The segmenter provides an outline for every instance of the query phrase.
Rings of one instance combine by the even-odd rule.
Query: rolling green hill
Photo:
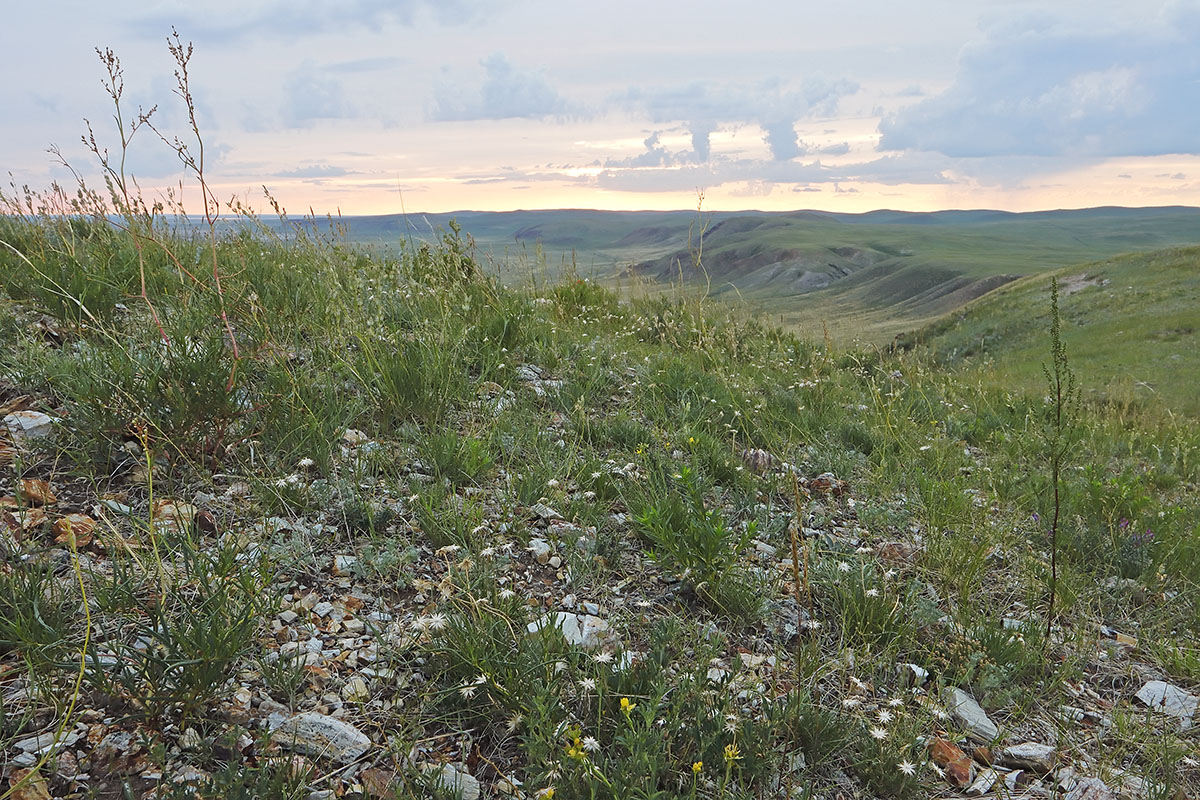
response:
[[[1200,246],[1136,254],[1065,268],[1019,280],[970,304],[959,311],[902,340],[904,346],[920,343],[944,363],[977,365],[997,382],[1035,391],[1043,382],[1041,364],[1048,360],[1049,294],[1050,276],[1059,277],[1064,337],[1070,359],[1087,396],[1148,405],[1160,403],[1176,412],[1200,415]]]
[[[351,240],[388,249],[408,240],[431,241],[454,220],[474,239],[482,260],[494,271],[515,280],[573,272],[628,288],[628,278],[636,279],[639,294],[658,294],[680,279],[765,314],[810,336],[828,328],[837,340],[884,344],[897,335],[923,326],[1016,278],[1129,252],[1200,243],[1200,209],[1184,207],[1140,208],[1099,208],[1022,213],[987,210],[964,210],[918,213],[884,210],[860,214],[817,212],[611,212],[574,209],[501,212],[465,212],[346,218]]]

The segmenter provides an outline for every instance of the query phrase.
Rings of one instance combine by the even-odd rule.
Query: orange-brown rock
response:
[[[951,742],[945,739],[937,738],[930,744],[931,758],[943,771],[948,782],[958,788],[965,788],[970,785],[972,779],[973,761],[967,754]]]
[[[76,547],[86,547],[92,540],[97,523],[93,518],[83,514],[73,513],[56,520],[52,527],[56,543],[67,544],[73,536]]]
[[[18,492],[21,498],[30,504],[41,505],[48,505],[58,502],[50,484],[47,480],[26,478],[19,481]]]

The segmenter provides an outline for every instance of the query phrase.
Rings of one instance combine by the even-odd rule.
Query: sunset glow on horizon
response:
[[[53,29],[59,57],[39,72],[1,88],[0,152],[15,187],[41,188],[72,177],[44,151],[53,142],[93,186],[101,185],[93,159],[78,142],[87,118],[110,149],[117,142],[93,47],[112,46],[124,65],[126,117],[157,104],[155,123],[170,136],[187,132],[163,38],[173,25],[196,46],[191,69],[202,132],[209,150],[208,178],[222,201],[235,197],[265,211],[264,186],[293,213],[373,214],[553,208],[656,210],[706,210],[913,210],[988,208],[1017,211],[1098,206],[1200,205],[1200,2],[1157,0],[1132,9],[1124,2],[1060,2],[1052,8],[1025,2],[928,2],[902,9],[879,0],[857,3],[852,12],[762,0],[731,17],[722,4],[613,2],[603,8],[544,0],[348,2],[336,8],[313,2],[220,3],[203,9],[179,1],[80,8],[67,28],[49,6],[21,7],[0,36],[16,63],[46,63],[39,45]],[[149,197],[164,192],[184,175],[172,151],[144,130],[129,153],[130,170]]]

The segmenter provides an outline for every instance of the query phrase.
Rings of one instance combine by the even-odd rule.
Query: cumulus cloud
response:
[[[454,24],[474,19],[487,8],[481,0],[343,0],[333,3],[323,0],[274,0],[249,5],[231,0],[221,0],[201,5],[177,1],[165,4],[167,9],[139,17],[134,24],[139,30],[159,36],[173,24],[196,40],[230,43],[254,36],[289,39],[298,36],[357,30],[377,31],[391,24],[413,25],[422,14],[428,14],[442,24]]]
[[[643,113],[656,123],[685,123],[692,138],[694,160],[704,162],[711,158],[710,134],[723,124],[758,124],[764,132],[764,139],[776,161],[787,161],[804,154],[795,130],[795,123],[802,119],[832,115],[843,97],[856,93],[860,88],[858,84],[844,79],[832,79],[819,75],[806,78],[794,87],[775,77],[750,86],[697,82],[686,85],[629,89],[613,98],[616,104],[631,111]]]
[[[880,123],[880,150],[930,150],[957,157],[1022,156],[1068,156],[1092,158],[1170,154],[1200,154],[1200,16],[1200,5],[1193,0],[1177,3],[1135,27],[1089,28],[1077,18],[1027,17],[993,24],[980,40],[962,49],[954,84],[944,92],[890,114]]]
[[[502,53],[496,53],[480,62],[485,71],[484,81],[478,90],[465,89],[446,80],[442,81],[438,87],[431,116],[436,121],[494,120],[516,118],[539,119],[567,114],[570,105],[547,81],[542,73],[518,70]]]
[[[323,164],[310,164],[288,170],[278,171],[273,177],[286,178],[322,179],[347,176],[354,173],[346,168]]]
[[[310,61],[305,61],[299,69],[291,74],[285,82],[283,103],[280,109],[280,116],[287,126],[295,128],[312,126],[317,120],[348,118],[356,115],[355,109],[347,98],[345,89],[340,81],[330,75]]]

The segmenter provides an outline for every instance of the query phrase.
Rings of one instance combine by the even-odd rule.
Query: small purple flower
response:
[[[1037,512],[1033,512],[1031,516],[1032,516],[1032,520],[1036,523],[1036,522],[1040,521],[1040,516]]]
[[[1118,523],[1118,527],[1123,530],[1129,527],[1130,524],[1130,520],[1126,518],[1121,518]]]

